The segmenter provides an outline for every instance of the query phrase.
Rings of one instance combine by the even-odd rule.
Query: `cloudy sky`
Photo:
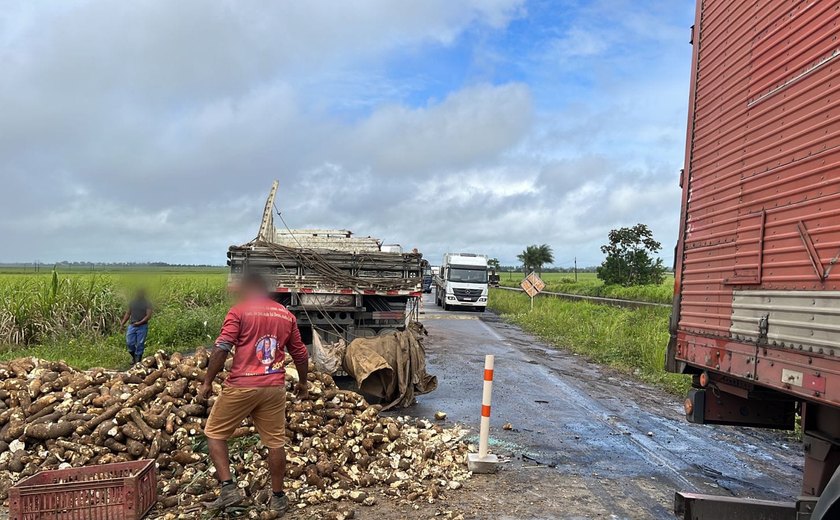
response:
[[[683,157],[694,0],[368,0],[327,2],[267,1],[71,1],[49,2],[3,1],[0,22],[0,262],[41,260],[154,261],[224,264],[226,247],[255,237],[264,199],[273,179],[280,179],[278,205],[290,227],[344,228],[422,250],[434,263],[445,251],[478,251],[511,263],[526,244],[552,244],[558,265],[600,263],[600,247],[609,229],[644,221],[664,244],[662,255],[670,264],[679,214],[678,174]]]

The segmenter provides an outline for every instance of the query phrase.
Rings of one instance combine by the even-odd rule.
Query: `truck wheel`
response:
[[[442,306],[444,311],[449,311],[451,310],[451,306],[448,304],[444,302]]]
[[[475,308],[477,312],[485,312],[486,307],[482,306],[481,307],[477,307]]]

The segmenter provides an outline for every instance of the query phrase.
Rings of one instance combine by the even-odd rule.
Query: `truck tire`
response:
[[[444,302],[442,306],[444,311],[449,311],[451,310],[451,306],[448,304]]]
[[[486,308],[485,306],[481,306],[479,307],[475,307],[476,311],[481,313],[485,312]]]

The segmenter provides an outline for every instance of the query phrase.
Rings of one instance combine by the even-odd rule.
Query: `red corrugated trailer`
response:
[[[801,414],[805,456],[803,494],[823,500],[806,499],[792,506],[803,510],[791,516],[762,516],[758,518],[840,518],[840,510],[830,508],[838,497],[840,456],[840,265],[840,189],[840,2],[831,0],[699,0],[692,34],[693,54],[680,232],[675,261],[675,296],[666,366],[673,372],[694,374],[694,388],[686,401],[686,415],[691,422],[793,429],[797,412]],[[731,518],[720,513],[736,505],[707,502],[690,495],[678,496],[678,510],[688,518]],[[717,507],[716,516],[703,516],[704,507]]]

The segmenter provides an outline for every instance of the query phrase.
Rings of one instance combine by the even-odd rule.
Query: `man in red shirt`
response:
[[[265,280],[259,274],[245,275],[241,284],[240,301],[230,309],[210,357],[205,379],[200,391],[201,397],[208,398],[212,391],[212,382],[222,369],[229,354],[233,352],[232,368],[220,395],[213,406],[205,427],[210,455],[222,486],[219,498],[208,506],[219,509],[237,504],[245,498],[243,492],[234,484],[231,473],[227,442],[245,418],[250,416],[262,442],[268,449],[268,459],[273,491],[270,508],[282,515],[288,508],[288,501],[283,490],[283,477],[285,473],[285,412],[286,398],[284,361],[286,349],[291,354],[300,378],[296,388],[299,399],[308,398],[308,353],[301,339],[295,316],[282,305],[269,298]]]

